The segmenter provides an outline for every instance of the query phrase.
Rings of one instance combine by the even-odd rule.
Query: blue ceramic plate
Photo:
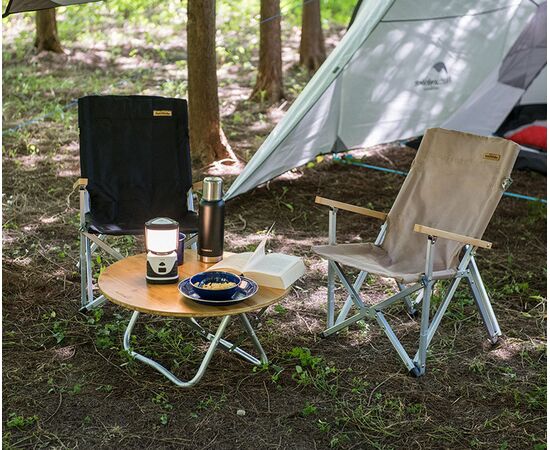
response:
[[[222,306],[235,304],[243,301],[251,297],[257,293],[258,289],[257,283],[252,280],[245,277],[241,277],[242,280],[236,291],[231,298],[226,300],[206,299],[200,297],[193,287],[190,281],[191,278],[188,278],[179,283],[178,288],[180,292],[183,296],[203,305]]]

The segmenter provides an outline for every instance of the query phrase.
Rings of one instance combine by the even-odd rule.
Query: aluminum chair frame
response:
[[[100,234],[99,235],[88,232],[86,224],[86,215],[90,210],[90,197],[87,188],[87,179],[83,178],[79,178],[75,183],[74,188],[79,187],[79,239],[80,243],[79,256],[77,267],[80,271],[81,281],[81,303],[80,312],[88,312],[105,304],[107,300],[103,295],[95,296],[94,291],[92,267],[92,258],[95,252],[100,249],[117,260],[121,260],[125,257],[118,251],[106,242],[108,236]],[[197,233],[194,233],[187,237],[184,243],[184,247],[196,248]],[[193,187],[188,191],[187,198],[188,211],[194,212]]]
[[[475,252],[478,247],[490,248],[491,244],[486,241],[470,238],[439,230],[427,229],[430,233],[417,225],[413,231],[427,234],[425,271],[419,282],[408,287],[402,283],[396,282],[400,292],[375,305],[368,305],[359,293],[368,273],[361,270],[354,282],[346,276],[340,264],[332,260],[328,260],[327,321],[327,327],[320,335],[327,337],[367,317],[374,318],[383,330],[411,375],[417,377],[425,374],[427,352],[430,344],[452,299],[461,280],[465,278],[469,285],[491,342],[496,343],[502,334],[475,260]],[[463,255],[460,260],[455,276],[449,279],[450,283],[439,307],[430,322],[430,305],[434,286],[437,281],[433,279],[433,248],[438,237],[451,239],[465,242]],[[415,315],[417,304],[421,308],[419,344],[416,354],[411,358],[395,334],[384,314],[384,310],[399,301],[403,301],[410,315]],[[318,197],[316,202],[330,207],[329,214],[329,233],[328,240],[330,245],[336,245],[336,221],[338,208],[384,220],[386,214]],[[335,320],[335,280],[338,276],[348,294],[343,306]],[[388,222],[384,222],[374,243],[380,246],[383,242]],[[348,318],[353,305],[360,311]],[[411,294],[416,294],[415,299],[411,298]]]

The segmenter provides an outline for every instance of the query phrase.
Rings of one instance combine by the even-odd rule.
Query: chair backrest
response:
[[[413,231],[414,224],[419,224],[476,238],[481,238],[493,214],[504,191],[519,150],[515,143],[501,138],[487,137],[442,129],[428,129],[425,134],[410,171],[388,215],[388,225],[382,247],[386,250],[392,261],[406,261],[414,271],[423,272],[425,267],[426,245],[426,236]],[[438,239],[434,249],[434,270],[443,270],[456,267],[462,244],[444,239]]]
[[[192,184],[190,151],[189,146],[187,104],[186,100],[147,96],[88,96],[78,99],[78,109],[80,140],[81,176],[88,179],[88,189],[90,196],[90,212],[94,221],[103,224],[114,224],[131,227],[142,227],[144,222],[154,217],[165,216],[178,220],[187,214],[186,195]]]

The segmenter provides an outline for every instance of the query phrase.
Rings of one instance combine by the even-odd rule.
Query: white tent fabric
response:
[[[547,6],[544,2],[537,10],[535,15],[524,29],[502,62],[459,109],[448,120],[443,123],[444,128],[455,129],[482,135],[492,134],[502,123],[512,108],[517,104],[527,104],[523,97],[528,94],[532,96],[539,95],[537,103],[546,103],[546,83],[544,83],[544,92],[540,92],[540,86],[541,73],[545,74],[546,58],[546,12]],[[535,85],[539,92],[529,91],[531,85]]]
[[[541,103],[545,103],[547,98],[547,70],[546,65],[526,91],[520,100],[520,104],[524,105]]]
[[[451,0],[444,2],[429,0],[364,0],[351,27],[226,193],[226,199],[239,195],[293,168],[306,163],[319,154],[373,145],[418,136],[428,128],[441,126],[462,131],[473,131],[484,135],[492,134],[526,90],[498,82],[501,64],[537,11],[537,3],[528,0]],[[479,116],[488,120],[476,130],[465,129],[464,123],[471,127],[472,119],[468,120],[468,107],[475,108]],[[492,95],[489,105],[487,95]]]

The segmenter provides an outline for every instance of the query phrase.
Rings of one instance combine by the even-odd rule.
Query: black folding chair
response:
[[[79,187],[80,199],[80,242],[81,304],[83,312],[102,305],[106,299],[102,296],[95,298],[92,271],[92,255],[98,247],[117,259],[123,258],[120,252],[106,242],[107,236],[139,235],[144,233],[144,223],[151,218],[163,216],[179,221],[181,231],[187,234],[186,247],[195,243],[198,224],[198,218],[193,206],[191,163],[188,132],[187,100],[147,96],[87,96],[78,100],[78,111],[80,135],[81,178],[74,184]]]

